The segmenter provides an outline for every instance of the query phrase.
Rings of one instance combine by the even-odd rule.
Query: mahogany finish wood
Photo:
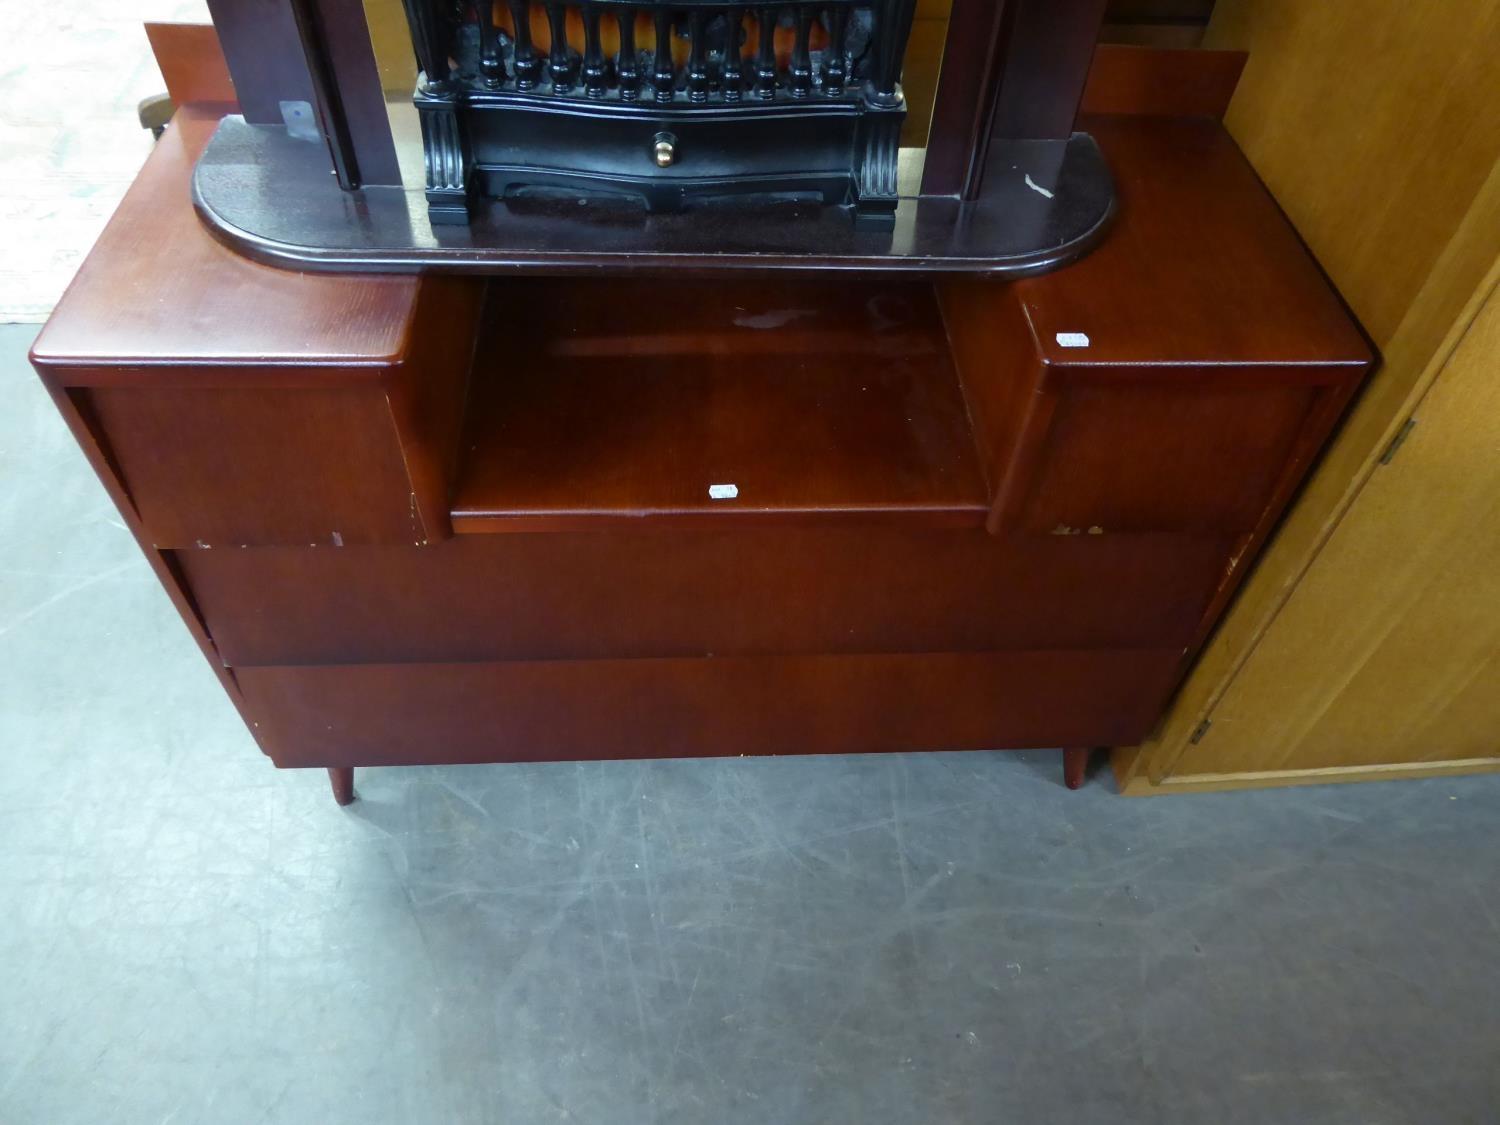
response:
[[[38,370],[255,736],[277,765],[330,768],[336,796],[350,796],[357,764],[1133,743],[1144,736],[1368,366],[1369,350],[1258,181],[1214,121],[1098,120],[1122,190],[1118,226],[1093,257],[1063,272],[1015,283],[852,281],[806,289],[758,282],[655,286],[649,308],[626,283],[510,278],[490,285],[455,278],[298,276],[251,264],[217,244],[195,223],[185,192],[193,157],[212,121],[189,109],[162,141],[33,350]],[[741,499],[709,501],[708,484],[740,484]],[[1066,332],[1087,333],[1088,348],[1061,347]]]
[[[236,93],[213,25],[147,22],[144,26],[154,59],[165,82],[167,93],[175,106],[194,104],[222,104],[226,113],[239,112]]]
[[[939,290],[992,496],[989,529],[1095,535],[1168,530],[1247,535],[1278,513],[1287,493],[1286,465],[1300,463],[1319,443],[1371,360],[1370,350],[1263,187],[1217,122],[1103,117],[1091,123],[1108,148],[1123,190],[1118,228],[1096,254],[1067,271],[1016,283],[1003,302],[981,287],[946,282]],[[1154,265],[1163,246],[1174,248],[1168,269]]]
[[[258,720],[261,742],[278,767],[296,767],[464,763],[1022,748],[1063,741],[1087,744],[1119,742],[1150,726],[1175,675],[1180,655],[1174,651],[1101,650],[1085,652],[1034,652],[834,655],[746,658],[436,664],[424,663],[254,667],[235,673]]]
[[[226,661],[235,666],[417,661],[588,660],[726,655],[1184,647],[1191,640],[1219,586],[1235,537],[1148,535],[994,537],[971,531],[842,523],[799,526],[619,527],[596,521],[592,531],[460,536],[419,550],[407,547],[186,550],[173,553]]]
[[[195,152],[213,128],[215,115],[189,108],[177,116],[74,280],[68,298],[33,347],[34,361],[49,370],[67,369],[66,383],[79,411],[93,425],[155,547],[427,541],[449,535],[448,492],[457,455],[463,391],[484,287],[450,280],[375,277],[305,279],[252,264],[208,239],[188,208],[162,203],[181,199]]]
[[[155,546],[208,548],[272,544],[419,542],[447,534],[446,514],[428,504],[429,523],[416,503],[385,395],[378,389],[296,389],[269,393],[260,389],[162,387],[145,397],[129,386],[74,389],[80,408],[97,426]],[[198,478],[217,488],[218,482],[235,481],[234,492],[208,508],[182,482]],[[231,416],[238,420],[233,432],[225,432],[219,420]]]
[[[847,281],[833,288],[810,282],[656,283],[649,304],[621,301],[619,282],[529,280],[495,283],[473,373],[465,461],[452,509],[459,532],[592,525],[601,517],[702,519],[786,517],[921,520],[936,524],[976,526],[984,517],[985,491],[931,285],[919,283]],[[714,499],[710,489],[728,486],[738,494]]]
[[[1091,750],[1086,748],[1070,748],[1064,750],[1064,782],[1067,788],[1075,790],[1081,788],[1085,781],[1091,754]]]
[[[410,336],[421,281],[403,276],[309,277],[255,265],[209,238],[189,205],[183,208],[195,158],[218,124],[221,109],[181,107],[78,272],[68,292],[39,338],[36,355],[51,367],[69,367],[69,385],[170,380],[192,384],[244,385],[243,367],[272,368],[284,381],[306,385],[339,385],[344,369],[354,378],[372,377],[399,360]]]
[[[1121,374],[1130,365],[1165,365],[1189,379],[1198,369],[1211,379],[1236,376],[1253,366],[1284,368],[1288,376],[1319,382],[1342,378],[1371,361],[1368,343],[1263,184],[1222,126],[1216,121],[1117,116],[1083,121],[1105,147],[1121,193],[1120,217],[1103,246],[1067,270],[1017,282],[1014,291],[1023,308],[1042,362],[1091,369],[1101,377]],[[1089,348],[1066,348],[1057,336],[1079,331],[1089,334]]]
[[[354,767],[339,767],[335,766],[327,769],[336,803],[343,807],[352,804],[355,799],[354,780]]]

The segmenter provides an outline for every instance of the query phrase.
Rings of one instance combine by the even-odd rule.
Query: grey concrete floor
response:
[[[361,771],[358,804],[339,810],[322,775],[274,772],[246,734],[23,360],[35,328],[4,328],[0,342],[0,1122],[414,1122],[743,1123],[1500,1122],[1500,776],[1149,800],[1118,799],[1105,779],[1068,794],[1055,753],[697,761]]]

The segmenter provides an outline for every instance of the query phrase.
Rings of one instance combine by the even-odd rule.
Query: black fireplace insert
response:
[[[429,217],[434,224],[468,223],[477,197],[504,199],[528,195],[571,195],[659,212],[771,199],[811,200],[849,208],[859,229],[890,229],[895,211],[898,145],[906,110],[899,79],[916,0],[848,0],[752,5],[717,0],[537,2],[526,0],[404,0],[421,72],[415,95],[425,148]]]

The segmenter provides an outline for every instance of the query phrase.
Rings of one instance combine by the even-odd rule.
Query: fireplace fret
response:
[[[882,92],[892,84],[890,53],[877,51],[874,31],[888,15],[881,0],[825,0],[819,3],[786,3],[753,8],[719,3],[618,3],[613,0],[503,0],[503,20],[482,0],[463,10],[445,37],[440,25],[441,5],[409,0],[415,18],[428,22],[433,43],[418,55],[424,69],[447,70],[441,44],[446,37],[458,66],[453,76],[476,90],[536,91],[547,96],[635,100],[643,77],[648,75],[655,101],[667,104],[684,97],[689,104],[741,101],[746,89],[746,51],[754,40],[752,90],[761,100],[851,97],[851,70],[866,61]],[[472,26],[478,55],[465,66],[462,26]],[[851,57],[851,31],[858,26],[859,57]],[[643,62],[641,31],[650,39]],[[896,8],[909,7],[911,0],[896,0]]]

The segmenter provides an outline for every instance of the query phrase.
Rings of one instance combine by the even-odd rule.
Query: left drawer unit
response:
[[[251,264],[212,241],[187,203],[191,163],[215,122],[188,109],[177,115],[33,348],[33,363],[147,549],[427,543],[449,535],[448,502],[483,283],[446,278],[296,275]]]

